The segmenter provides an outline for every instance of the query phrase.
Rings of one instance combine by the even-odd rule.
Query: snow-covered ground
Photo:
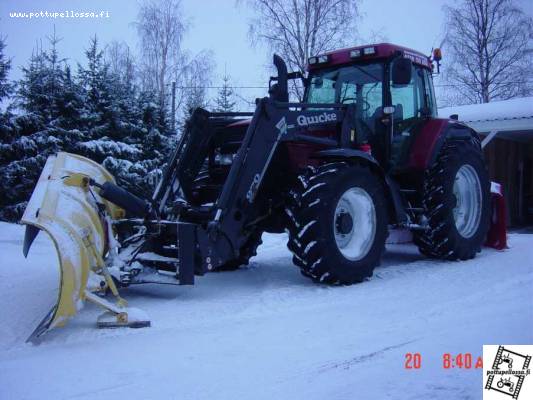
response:
[[[105,399],[109,398],[154,399],[482,399],[482,370],[442,369],[443,353],[471,353],[476,357],[482,355],[482,344],[533,344],[533,234],[510,234],[510,249],[504,252],[486,249],[474,260],[466,262],[442,262],[423,259],[411,245],[390,245],[381,266],[370,281],[349,287],[326,287],[314,284],[298,273],[285,247],[285,235],[264,235],[264,243],[249,267],[235,272],[215,273],[198,278],[195,287],[154,286],[133,287],[122,292],[132,306],[144,309],[152,318],[152,328],[97,330],[94,325],[100,310],[90,304],[65,327],[47,334],[40,345],[24,344],[25,340],[55,300],[58,274],[54,249],[44,233],[38,237],[26,261],[21,254],[23,227],[0,222],[0,399]],[[421,369],[405,369],[405,353],[421,353]]]

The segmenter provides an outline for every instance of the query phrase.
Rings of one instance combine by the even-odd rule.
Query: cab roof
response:
[[[316,57],[311,57],[310,60],[314,58],[320,58],[320,56],[327,56],[327,61],[323,62],[317,62],[313,64],[308,63],[308,71],[339,65],[345,65],[363,61],[369,61],[375,59],[384,59],[393,55],[397,52],[401,52],[404,57],[411,59],[413,63],[417,64],[429,69],[433,68],[429,57],[417,51],[401,46],[389,43],[378,43],[341,49],[321,54]],[[361,55],[355,56],[358,52]]]

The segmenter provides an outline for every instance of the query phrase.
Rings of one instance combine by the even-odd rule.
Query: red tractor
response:
[[[353,284],[371,276],[384,251],[389,229],[410,229],[420,252],[429,257],[450,260],[468,260],[481,250],[491,222],[491,188],[477,132],[454,119],[438,118],[432,78],[432,59],[415,51],[390,43],[353,47],[309,58],[308,76],[288,71],[282,58],[273,56],[278,75],[270,80],[269,96],[256,100],[255,113],[219,113],[195,109],[150,201],[139,199],[116,185],[106,170],[80,157],[63,153],[48,161],[22,221],[29,225],[25,242],[25,253],[39,228],[63,239],[55,239],[59,253],[67,238],[86,256],[74,261],[60,256],[63,269],[68,264],[75,271],[88,268],[102,275],[111,288],[146,282],[192,284],[195,276],[209,271],[236,269],[256,253],[263,232],[287,232],[294,262],[304,275],[322,283]],[[41,325],[38,334],[74,312],[60,302],[80,298],[100,301],[85,292],[87,271],[75,275],[65,270],[62,276],[76,276],[82,279],[60,296],[59,304]],[[288,80],[302,80],[305,91],[303,102],[289,102]],[[51,224],[61,210],[63,219],[73,224]],[[46,204],[50,200],[66,202],[64,207]],[[118,311],[102,304],[118,315]]]
[[[389,228],[409,228],[420,251],[427,256],[451,260],[472,258],[480,250],[488,230],[491,212],[490,185],[477,132],[455,120],[438,118],[432,79],[432,61],[421,53],[391,44],[380,44],[340,50],[310,58],[308,77],[288,72],[282,58],[273,56],[279,75],[271,80],[269,97],[257,100],[257,108],[252,120],[228,121],[243,114],[220,114],[197,110],[188,124],[184,140],[188,140],[187,132],[201,132],[203,144],[190,153],[190,162],[176,156],[175,177],[166,176],[153,200],[173,198],[177,192],[170,189],[179,180],[184,200],[175,214],[190,216],[198,212],[208,217],[213,211],[218,230],[226,224],[216,218],[230,219],[232,227],[224,231],[223,240],[231,251],[224,257],[208,257],[215,262],[205,269],[230,269],[247,262],[259,244],[262,231],[278,232],[287,229],[294,262],[304,274],[320,282],[350,284],[371,276],[383,253]],[[305,87],[304,102],[289,103],[287,79],[302,79]],[[188,169],[193,158],[197,170]],[[202,217],[190,221],[205,223]]]

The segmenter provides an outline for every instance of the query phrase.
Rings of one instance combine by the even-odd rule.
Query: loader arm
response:
[[[184,200],[190,201],[193,181],[201,168],[208,154],[211,143],[219,128],[226,125],[236,117],[250,117],[254,113],[242,112],[220,113],[211,113],[201,108],[197,108],[192,114],[185,124],[185,128],[176,148],[172,155],[169,163],[165,169],[163,175],[156,188],[152,197],[152,201],[159,205],[159,212],[162,213],[171,195],[175,196],[180,193],[184,196]]]
[[[311,105],[279,102],[268,97],[259,100],[254,114],[216,202],[213,207],[212,217],[204,227],[198,226],[197,235],[203,271],[214,269],[237,256],[241,248],[248,239],[254,221],[267,211],[263,196],[258,196],[280,143],[290,141],[307,142],[333,148],[340,146],[343,141],[349,141],[351,131],[354,127],[354,119],[345,117],[348,112],[353,116],[352,108],[339,104],[315,104]],[[317,126],[339,133],[335,139],[322,138],[306,134],[306,130]],[[204,137],[212,138],[211,134],[203,132]],[[193,115],[192,122],[198,116]],[[202,121],[203,126],[209,125]],[[181,156],[187,158],[186,153]]]

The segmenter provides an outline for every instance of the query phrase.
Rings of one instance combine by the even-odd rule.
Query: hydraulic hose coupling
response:
[[[121,187],[111,182],[107,182],[100,184],[91,179],[90,184],[98,188],[101,197],[115,204],[125,210],[128,217],[133,217],[146,218],[151,212],[151,204],[140,198]]]

